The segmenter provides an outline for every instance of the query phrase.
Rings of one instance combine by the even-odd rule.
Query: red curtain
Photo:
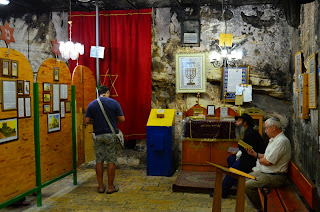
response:
[[[151,108],[151,26],[152,20],[151,15],[152,9],[141,9],[143,10],[99,11],[99,46],[105,46],[104,59],[100,59],[100,84],[108,86],[111,90],[111,97],[117,100],[121,105],[126,119],[125,123],[119,124],[119,128],[123,131],[126,140],[137,139],[142,139],[146,137],[146,125]],[[78,61],[79,65],[83,65],[88,66],[95,74],[96,70],[96,59],[90,57],[90,50],[91,46],[96,46],[95,31],[95,12],[72,12],[72,41],[84,44],[85,50],[84,55],[80,56]],[[76,67],[77,61],[69,61],[71,72]]]

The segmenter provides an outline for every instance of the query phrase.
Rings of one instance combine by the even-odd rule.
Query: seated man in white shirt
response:
[[[282,131],[282,126],[279,118],[270,118],[265,121],[265,132],[270,139],[268,145],[266,149],[265,154],[256,153],[253,149],[245,149],[249,154],[258,158],[260,165],[260,170],[248,174],[256,177],[256,181],[251,179],[246,181],[245,187],[245,191],[249,199],[252,203],[256,209],[256,211],[262,211],[262,207],[260,201],[258,193],[258,189],[265,185],[272,187],[279,187],[285,185],[287,182],[287,178],[286,174],[288,170],[288,164],[290,160],[291,156],[291,147],[289,139],[286,137]]]

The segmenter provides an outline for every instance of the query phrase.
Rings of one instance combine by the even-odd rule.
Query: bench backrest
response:
[[[291,161],[289,163],[289,172],[288,174],[291,179],[299,190],[303,196],[306,201],[309,205],[311,209],[316,210],[317,208],[317,188],[315,184],[306,176],[302,173],[300,168]]]

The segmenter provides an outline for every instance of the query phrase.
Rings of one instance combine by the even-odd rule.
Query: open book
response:
[[[251,149],[254,148],[250,145],[241,140],[239,140],[238,143],[239,145],[245,148]]]
[[[238,152],[239,150],[239,148],[231,147],[229,147],[228,152],[228,153],[235,152],[233,151]]]

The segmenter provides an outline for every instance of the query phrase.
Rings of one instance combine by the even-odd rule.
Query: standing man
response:
[[[264,153],[265,148],[263,140],[259,132],[253,129],[253,120],[251,116],[245,113],[240,116],[235,116],[236,124],[236,138],[243,141],[248,144],[252,146],[254,150],[260,153]],[[256,165],[256,157],[249,155],[242,146],[239,145],[239,149],[241,155],[239,159],[236,159],[236,152],[227,158],[229,167],[231,167],[247,173],[251,172],[253,167]],[[223,181],[222,188],[222,198],[227,198],[228,195],[231,188],[235,183],[236,179],[228,175],[226,175]]]
[[[256,211],[262,211],[262,207],[259,198],[258,192],[258,188],[260,188],[264,185],[272,187],[279,187],[286,184],[287,180],[288,163],[289,163],[291,156],[291,148],[289,139],[285,136],[282,130],[282,126],[279,118],[273,117],[275,118],[270,118],[265,121],[265,131],[270,139],[268,145],[266,149],[265,154],[261,154],[254,151],[255,150],[246,149],[249,154],[259,159],[260,166],[260,170],[249,173],[257,178],[254,180],[250,179],[246,181],[245,188],[246,193],[248,197],[256,209]]]
[[[118,143],[118,137],[113,134],[104,116],[97,100],[94,100],[88,105],[85,117],[85,124],[93,122],[94,136],[93,145],[94,145],[96,161],[96,173],[98,184],[98,193],[104,193],[106,189],[103,184],[103,164],[105,160],[107,164],[108,185],[106,193],[111,194],[119,190],[114,185],[115,169],[116,171],[115,163],[117,159],[116,154],[116,146]],[[116,100],[109,98],[110,92],[108,86],[102,85],[98,90],[99,97],[106,113],[116,133],[118,133],[117,123],[121,123],[125,121],[125,118],[120,105]]]

